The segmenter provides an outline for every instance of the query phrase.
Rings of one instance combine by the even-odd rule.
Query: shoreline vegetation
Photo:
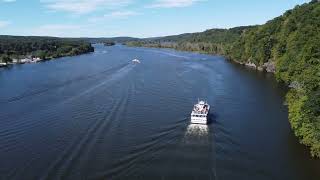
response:
[[[198,33],[191,33],[172,36],[153,38],[140,39],[132,41],[127,41],[125,45],[136,47],[170,48],[178,50],[191,51],[202,53],[221,55],[234,62],[262,71],[274,73],[277,80],[284,83],[290,88],[287,94],[286,99],[288,106],[290,124],[295,134],[299,139],[301,143],[309,147],[312,157],[320,157],[320,47],[320,0],[314,0],[309,3],[304,4],[286,12],[281,16],[269,21],[263,25],[238,27],[229,29],[213,29]]]
[[[116,45],[116,43],[112,41],[108,41],[103,43],[105,47],[106,46],[112,46]]]
[[[45,37],[38,37],[16,36],[4,36],[0,36],[0,67],[4,67],[9,65],[16,64],[34,63],[53,59],[61,57],[70,56],[74,56],[83,54],[95,51],[94,50],[90,43],[80,39],[65,38]]]
[[[208,54],[221,55],[230,60],[239,64],[255,69],[259,71],[264,71],[272,73],[275,73],[276,69],[274,61],[270,60],[261,64],[257,64],[254,62],[242,60],[237,60],[230,56],[231,52],[231,48],[234,48],[232,44],[238,41],[243,33],[259,26],[243,26],[229,29],[211,29],[201,33],[194,33],[163,37],[151,39],[142,39],[133,41],[129,41],[125,43],[125,45],[133,47],[163,48],[174,49],[180,51],[188,51],[195,52],[203,54]]]

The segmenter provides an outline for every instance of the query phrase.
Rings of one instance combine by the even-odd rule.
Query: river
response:
[[[223,57],[161,49],[135,48],[119,45],[108,47],[95,45],[95,53],[72,57],[67,57],[36,64],[17,65],[0,70],[0,179],[167,179],[200,179],[233,180],[237,179],[254,180],[316,180],[320,179],[320,161],[311,158],[307,148],[300,144],[290,128],[287,109],[284,102],[285,88],[278,84],[272,74],[257,72],[226,61]],[[190,125],[189,120],[192,107],[198,98],[206,99],[212,107],[210,116],[211,122],[208,126]],[[130,61],[136,58],[140,60],[142,64],[134,64]]]

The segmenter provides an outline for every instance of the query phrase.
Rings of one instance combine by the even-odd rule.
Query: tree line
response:
[[[34,57],[38,57],[42,59],[49,59],[61,57],[66,56],[72,56],[94,51],[94,49],[89,42],[82,40],[78,39],[66,38],[44,37],[17,36],[0,36],[0,61],[5,62],[12,62],[13,59],[19,59],[24,58],[30,56]]]

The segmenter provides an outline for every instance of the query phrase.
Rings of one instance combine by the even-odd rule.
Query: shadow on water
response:
[[[209,125],[213,124],[217,122],[218,116],[216,113],[212,112],[211,111],[208,115],[208,119],[207,124]]]

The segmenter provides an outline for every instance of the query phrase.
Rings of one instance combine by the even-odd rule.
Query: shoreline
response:
[[[209,53],[204,51],[200,51],[184,50],[179,49],[172,47],[173,48],[167,47],[162,47],[144,46],[137,46],[127,45],[125,46],[132,47],[148,48],[152,48],[167,49],[174,50],[182,52],[190,52],[202,54],[217,56],[221,56],[225,58],[226,60],[231,61],[238,64],[258,71],[270,73],[275,74],[276,69],[275,64],[274,62],[270,61],[269,61],[265,63],[261,66],[257,66],[257,65],[251,62],[245,62],[247,63],[242,62],[232,59],[228,56],[223,54],[218,54]]]
[[[63,55],[56,57],[47,57],[44,59],[38,58],[40,57],[32,58],[15,59],[14,58],[12,62],[8,63],[1,62],[0,64],[0,68],[5,68],[11,66],[17,65],[30,64],[40,63],[43,62],[56,60],[60,58],[69,57],[79,56],[92,53],[94,52],[94,48],[92,51],[88,51],[74,55]]]

